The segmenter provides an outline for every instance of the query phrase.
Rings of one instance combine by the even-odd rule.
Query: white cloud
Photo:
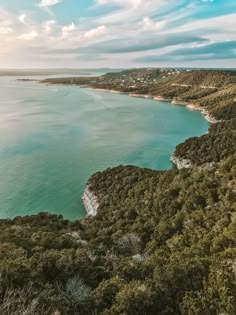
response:
[[[39,5],[41,7],[46,7],[53,6],[61,2],[61,0],[42,0]]]
[[[44,32],[46,33],[50,33],[52,29],[52,26],[57,23],[56,22],[55,20],[49,20],[45,22],[44,21],[43,28]]]
[[[25,20],[26,16],[25,14],[20,14],[22,15],[18,16],[18,20],[23,24],[25,24]]]
[[[150,17],[145,17],[143,20],[143,30],[148,31],[162,30],[166,25],[168,23],[165,21],[156,22],[149,18]]]
[[[115,4],[119,5],[119,8],[108,14],[101,17],[98,22],[102,24],[121,24],[119,25],[136,22],[137,20],[141,19],[145,16],[149,16],[153,14],[154,11],[161,14],[162,10],[168,8],[172,6],[175,0],[169,0],[168,3],[164,0],[119,0],[121,1],[115,0],[97,0],[97,4],[103,5],[106,4]],[[183,0],[179,0],[181,4],[182,1]]]
[[[95,2],[99,5],[110,5],[112,4],[117,5],[123,7],[129,7],[136,8],[140,6],[141,4],[145,2],[145,0],[98,0]]]
[[[196,21],[185,24],[184,25],[177,28],[176,27],[176,31],[191,31],[204,30],[204,33],[208,34],[207,33],[206,31],[214,31],[218,30],[220,32],[225,32],[223,33],[229,32],[229,33],[233,32],[235,35],[236,21],[236,13],[225,15],[206,19],[196,20]]]
[[[62,27],[61,31],[62,33],[62,37],[65,38],[69,36],[70,34],[71,33],[75,31],[76,29],[77,31],[77,28],[73,22],[72,23],[63,27]]]
[[[35,31],[31,31],[33,32],[23,34],[19,36],[18,35],[18,39],[29,40],[34,40],[37,36],[38,38],[38,33]]]
[[[103,25],[101,26],[100,26],[96,28],[90,30],[85,33],[84,36],[86,38],[96,38],[100,36],[105,34],[107,32],[107,28]]]
[[[14,28],[12,16],[6,11],[0,7],[0,28],[1,40],[2,42],[7,39],[7,41],[10,37],[7,35],[14,32]],[[3,45],[2,45],[0,50],[4,49],[3,48]],[[3,36],[6,35],[8,36]]]
[[[8,34],[12,32],[13,32],[12,28],[4,26],[0,26],[0,34]]]
[[[1,64],[17,64],[22,66],[24,61],[26,65],[46,64],[50,66],[64,63],[73,66],[80,65],[85,66],[86,62],[82,57],[86,55],[90,67],[95,65],[98,59],[105,56],[104,62],[101,59],[101,65],[108,66],[120,65],[137,66],[136,58],[146,56],[147,52],[148,40],[152,43],[159,42],[178,33],[183,35],[188,32],[194,36],[206,39],[210,42],[208,43],[236,39],[236,13],[225,16],[219,16],[224,13],[217,13],[217,17],[205,19],[204,17],[199,18],[205,9],[209,9],[217,1],[209,0],[194,0],[190,1],[182,0],[95,0],[91,1],[81,0],[74,0],[74,2],[92,2],[96,4],[89,9],[99,16],[95,18],[89,14],[79,18],[79,25],[70,14],[66,16],[75,23],[61,22],[65,16],[65,12],[61,12],[57,17],[52,10],[56,4],[73,2],[73,0],[66,1],[60,0],[36,0],[39,6],[29,9],[19,9],[18,13],[14,10],[0,8],[0,35],[2,46],[0,50]],[[150,53],[159,54],[164,54],[181,47],[169,46],[164,43],[162,48],[149,49]],[[198,47],[199,42],[183,43],[183,49],[189,46]],[[144,45],[139,50],[138,43]],[[40,16],[38,11],[40,5],[41,9]],[[45,13],[47,17],[41,21]],[[168,64],[173,63],[169,60]],[[70,58],[67,57],[70,52]]]

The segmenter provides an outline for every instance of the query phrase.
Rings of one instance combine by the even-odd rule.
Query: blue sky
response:
[[[164,66],[175,67],[179,66],[188,67],[236,67],[236,0],[131,0],[0,0],[0,68],[49,68],[60,67],[91,68],[110,67],[114,68],[127,67]]]

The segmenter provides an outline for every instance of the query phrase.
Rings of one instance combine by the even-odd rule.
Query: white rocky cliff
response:
[[[189,159],[185,159],[181,158],[178,157],[173,154],[170,159],[171,162],[176,165],[178,169],[188,168],[192,167],[192,164],[190,160]]]
[[[86,211],[88,216],[95,216],[97,213],[98,206],[99,206],[97,198],[95,194],[90,188],[91,187],[87,186],[82,196],[82,202],[84,207]]]

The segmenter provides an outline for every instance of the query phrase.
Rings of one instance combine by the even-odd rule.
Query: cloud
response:
[[[18,20],[23,24],[25,24],[26,15],[24,14],[20,14],[22,15],[18,16]]]
[[[116,5],[122,7],[136,8],[138,7],[146,1],[143,0],[96,0],[96,3],[99,5]],[[154,0],[153,2],[155,2]]]
[[[50,33],[52,29],[52,26],[57,23],[56,22],[55,20],[49,20],[45,22],[44,21],[43,28],[44,32],[46,33]]]
[[[163,34],[158,36],[152,35],[154,36],[147,35],[145,32],[145,37],[136,36],[136,39],[127,37],[119,38],[121,39],[106,40],[95,42],[94,39],[91,41],[85,41],[85,37],[80,38],[79,40],[72,43],[77,46],[69,48],[67,43],[65,48],[59,47],[47,51],[47,54],[51,55],[55,54],[63,56],[68,55],[66,54],[81,56],[87,56],[86,60],[87,59],[93,60],[95,55],[97,59],[101,58],[104,59],[104,57],[112,59],[110,60],[119,58],[123,60],[130,60],[131,65],[133,60],[145,54],[149,51],[156,50],[158,49],[159,53],[162,52],[168,52],[172,50],[176,46],[187,45],[191,45],[195,44],[200,45],[207,41],[206,39],[191,35],[192,34]],[[122,53],[122,58],[118,56]],[[78,41],[81,44],[78,47]],[[98,38],[97,36],[94,38]]]
[[[211,43],[212,44],[196,47],[190,48],[180,49],[174,52],[175,55],[189,55],[196,56],[199,54],[206,54],[219,55],[230,52],[236,49],[236,41],[227,41],[223,42]]]
[[[236,21],[236,13],[231,13],[233,14],[223,15],[219,16],[210,18],[200,19],[193,21],[194,22],[185,23],[181,26],[177,28],[177,31],[185,32],[186,31],[192,31],[196,32],[197,31],[202,30],[206,33],[210,31],[214,31],[218,30],[220,32],[233,32],[235,35]]]
[[[0,34],[8,34],[12,32],[13,32],[12,28],[5,26],[0,26]]]
[[[108,24],[121,24],[119,25],[131,23],[138,20],[144,16],[148,16],[152,15],[154,11],[159,11],[160,13],[164,10],[170,7],[176,1],[170,0],[168,2],[164,0],[108,0],[97,0],[97,5],[116,5],[117,9],[112,10],[112,12],[108,14],[102,16],[98,19],[98,23],[107,25]],[[179,0],[180,3],[184,0]]]
[[[104,41],[94,45],[84,48],[84,50],[92,52],[94,51],[102,53],[112,53],[110,54],[119,53],[124,53],[139,52],[157,49],[165,47],[172,46],[189,43],[200,43],[206,41],[206,39],[196,36],[189,34],[173,33],[171,34],[165,34],[153,35],[141,34],[135,38],[124,37],[121,39],[117,39]]]
[[[2,65],[22,64],[18,60],[23,60],[30,65],[37,65],[45,62],[45,66],[56,65],[59,61],[75,66],[96,66],[96,60],[101,60],[102,65],[111,67],[115,65],[132,67],[143,66],[143,61],[148,64],[161,62],[171,66],[177,60],[179,64],[194,60],[213,60],[227,58],[229,63],[235,55],[234,41],[236,41],[236,14],[234,4],[235,0],[230,0],[225,2],[209,0],[167,0],[70,0],[66,1],[60,0],[37,0],[33,1],[17,1],[13,11],[10,1],[4,1],[4,9],[0,7],[0,34],[2,45],[0,53]],[[59,10],[55,15],[52,9],[59,3],[63,3],[63,11]],[[31,2],[39,3],[35,7]],[[80,18],[78,23],[76,17]]]
[[[61,3],[61,0],[42,0],[39,5],[41,7],[46,7],[53,6],[57,4]]]
[[[167,22],[165,21],[156,22],[151,19],[152,18],[146,17],[143,19],[142,28],[143,30],[147,31],[162,30],[167,24]]]
[[[236,41],[228,41],[224,42],[211,43],[207,45],[203,45],[198,47],[186,48],[177,49],[165,54],[158,55],[158,53],[151,55],[142,57],[137,59],[138,62],[152,63],[164,61],[185,61],[204,60],[208,60],[232,59],[236,58]]]
[[[18,39],[29,40],[34,40],[37,36],[38,38],[38,33],[35,31],[31,31],[33,32],[23,34],[17,37]]]
[[[88,30],[90,31],[85,32],[84,37],[87,38],[91,39],[96,38],[97,38],[102,35],[103,35],[107,32],[107,28],[103,25],[101,26],[100,26],[94,29]]]
[[[14,32],[12,20],[10,14],[4,10],[0,7],[0,27],[1,41],[3,41],[8,38],[9,38],[9,34]],[[1,50],[3,50],[3,45],[1,45]],[[4,36],[5,35],[7,36]]]
[[[73,21],[71,24],[64,26],[63,26],[61,30],[62,34],[62,38],[66,38],[73,32],[77,29],[77,28],[74,23]]]

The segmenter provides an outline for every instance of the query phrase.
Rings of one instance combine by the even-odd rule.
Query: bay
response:
[[[177,144],[192,136],[199,136],[207,132],[209,125],[200,112],[190,110],[183,106],[173,105],[169,103],[133,97],[71,86],[48,86],[33,82],[21,82],[12,77],[0,77],[0,218],[12,218],[16,216],[29,215],[44,211],[60,214],[69,219],[79,219],[85,215],[81,202],[81,196],[87,181],[93,173],[111,167],[119,165],[133,165],[160,170],[170,169],[172,165],[169,159]]]

